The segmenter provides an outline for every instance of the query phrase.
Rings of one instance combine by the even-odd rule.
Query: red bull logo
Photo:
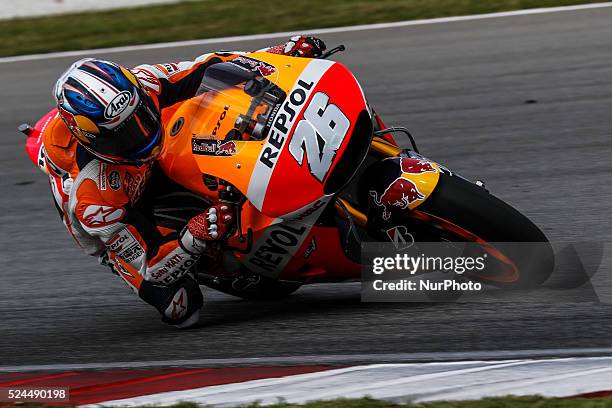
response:
[[[239,56],[229,62],[240,66],[249,70],[253,72],[258,72],[261,76],[266,76],[270,75],[276,72],[276,68],[273,66],[262,61],[244,56]]]
[[[369,191],[370,196],[372,196],[375,204],[383,208],[383,219],[388,221],[391,216],[391,211],[393,207],[400,209],[407,209],[409,205],[419,200],[423,200],[425,197],[418,189],[415,183],[408,179],[403,177],[398,177],[385,189],[383,193],[379,195],[377,191],[373,190]]]
[[[267,76],[272,74],[277,71],[276,70],[273,66],[260,62],[258,66],[257,67],[258,72],[263,76]]]
[[[223,142],[218,142],[217,148],[215,154],[217,155],[221,155],[228,156],[233,155],[237,153],[236,145],[234,141]]]
[[[434,168],[430,162],[426,160],[419,159],[405,158],[401,158],[400,161],[401,169],[403,173],[416,174],[427,172],[437,172],[436,168]]]
[[[401,174],[386,187],[382,193],[375,190],[370,190],[369,193],[373,198],[374,202],[377,206],[383,207],[383,213],[382,215],[384,220],[389,220],[391,216],[391,212],[393,208],[404,210],[409,208],[411,204],[425,199],[426,197],[418,188],[416,184],[408,176],[412,174],[420,174],[430,172],[434,173],[438,171],[429,161],[425,159],[403,157],[399,159]]]

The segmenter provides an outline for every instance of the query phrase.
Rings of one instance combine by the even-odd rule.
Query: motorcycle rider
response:
[[[201,55],[193,61],[138,66],[132,70],[111,62],[89,58],[78,61],[62,74],[54,88],[58,113],[43,130],[44,164],[49,175],[55,202],[65,225],[78,244],[89,254],[100,258],[101,263],[107,264],[133,288],[143,300],[156,308],[166,323],[183,328],[197,323],[203,302],[202,294],[190,268],[207,249],[207,243],[225,238],[234,220],[230,206],[220,202],[190,219],[182,230],[178,231],[158,225],[153,217],[142,211],[142,202],[155,195],[146,193],[163,185],[170,185],[155,165],[163,143],[164,121],[172,115],[176,103],[195,96],[206,69],[212,64],[229,61],[240,56],[240,52],[220,52]],[[273,53],[313,58],[320,56],[325,49],[324,43],[317,38],[296,36],[286,43],[262,50]],[[135,276],[123,267],[121,260],[140,273]]]

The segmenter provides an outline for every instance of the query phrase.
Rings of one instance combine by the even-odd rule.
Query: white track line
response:
[[[167,367],[212,367],[282,365],[360,364],[383,363],[429,363],[433,362],[446,364],[468,360],[476,360],[481,361],[494,360],[550,358],[567,358],[580,357],[599,358],[605,356],[612,356],[612,348],[575,348],[571,349],[552,349],[530,350],[453,352],[411,353],[361,354],[333,355],[316,355],[239,358],[219,358],[152,361],[115,362],[101,363],[65,364],[6,366],[0,366],[0,373],[13,372],[55,371],[114,369],[162,368]]]
[[[171,405],[180,401],[188,401],[208,406],[222,407],[243,405],[258,401],[263,405],[274,404],[280,397],[291,403],[304,403],[309,401],[342,398],[357,398],[366,396],[400,402],[413,402],[445,400],[476,399],[489,396],[514,395],[542,395],[562,397],[597,391],[609,390],[612,382],[612,357],[602,358],[576,358],[537,360],[468,361],[449,363],[386,364],[366,365],[327,371],[256,380],[239,383],[204,387],[181,391],[173,391],[95,404],[89,407],[113,406]]]
[[[457,22],[529,15],[606,8],[612,7],[612,2],[605,2],[570,6],[540,8],[483,14],[403,21],[397,22],[326,28],[297,31],[238,36],[234,36],[184,41],[139,45],[72,51],[57,52],[42,54],[35,54],[0,58],[0,63],[6,63],[39,60],[68,57],[74,57],[86,55],[114,53],[156,49],[173,48],[224,43],[249,41],[278,38],[286,38],[296,35],[325,34],[372,30],[412,26]]]

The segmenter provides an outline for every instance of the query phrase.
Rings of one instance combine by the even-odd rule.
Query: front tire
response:
[[[539,286],[549,278],[554,267],[554,256],[552,248],[543,232],[530,220],[518,211],[490,193],[485,189],[461,177],[441,173],[439,182],[431,196],[420,206],[416,208],[415,213],[428,214],[439,219],[444,231],[472,242],[501,243],[495,250],[514,264],[517,272],[513,279],[502,279],[498,276],[478,276],[477,279],[500,287],[515,287],[526,288]],[[450,225],[458,226],[461,230],[449,229]]]
[[[505,268],[507,272],[500,272],[503,268],[483,275],[471,275],[466,277],[499,287],[516,288],[537,287],[549,278],[554,267],[554,257],[552,248],[543,232],[532,222],[517,210],[491,194],[485,189],[463,178],[441,172],[439,181],[434,191],[423,204],[411,211],[404,212],[402,217],[408,229],[415,231],[415,241],[432,241],[434,237],[441,241],[461,241],[476,242],[490,254],[494,255]]]

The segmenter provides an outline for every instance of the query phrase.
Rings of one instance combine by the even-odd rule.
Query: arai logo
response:
[[[107,107],[105,111],[105,116],[110,119],[115,117],[121,114],[127,107],[131,98],[131,93],[127,91],[123,91],[114,98]]]

